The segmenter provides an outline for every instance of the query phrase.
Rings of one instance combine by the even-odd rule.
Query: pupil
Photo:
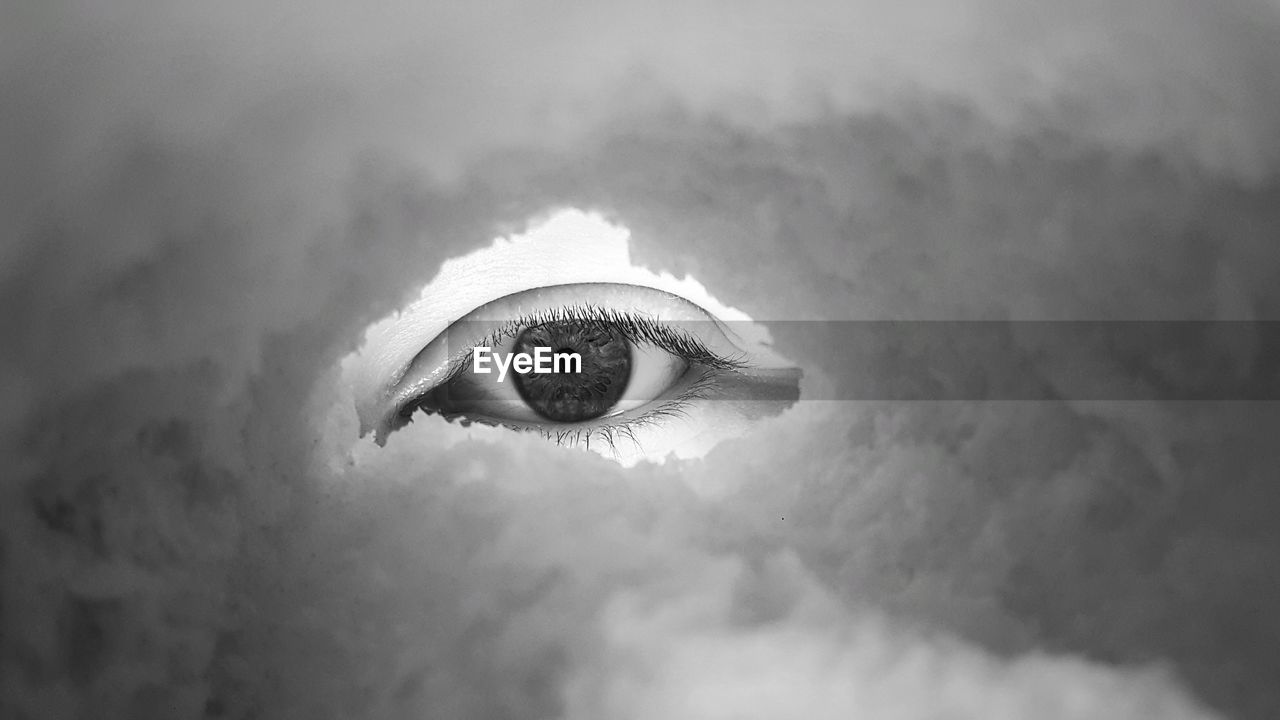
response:
[[[556,348],[552,354],[577,353],[581,358],[581,373],[565,372],[512,374],[520,397],[538,414],[551,421],[568,423],[585,421],[605,414],[620,400],[627,386],[631,372],[631,351],[629,342],[609,324],[596,321],[567,320],[526,328],[516,339],[514,351],[533,355],[537,347]]]

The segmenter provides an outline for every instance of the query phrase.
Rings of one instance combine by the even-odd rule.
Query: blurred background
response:
[[[170,3],[13,2],[0,9],[0,578],[0,716],[16,718],[1085,718],[1274,717],[1280,714],[1280,489],[1275,401],[1143,401],[1142,387],[1180,382],[1182,369],[1132,353],[1035,369],[1061,395],[1045,400],[846,401],[863,359],[793,321],[914,320],[1266,321],[1279,319],[1280,7],[1268,0],[1049,3],[1018,0],[804,2]],[[381,448],[357,436],[353,397],[336,370],[369,325],[412,300],[441,264],[564,206],[593,210],[630,229],[632,258],[653,270],[693,275],[719,299],[770,325],[778,349],[806,371],[801,402],[699,460],[627,467],[528,437],[419,420]],[[1213,373],[1274,372],[1275,346],[1245,330],[1228,334]],[[1118,389],[1115,399],[1071,395],[1079,371]]]

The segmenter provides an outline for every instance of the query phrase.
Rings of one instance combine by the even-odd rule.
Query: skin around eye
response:
[[[510,357],[526,331],[556,329],[558,338],[548,334],[542,338],[553,352],[555,341],[574,342],[572,328],[601,330],[626,341],[632,367],[627,379],[628,393],[605,410],[631,410],[654,399],[679,377],[679,369],[692,361],[711,366],[730,367],[745,354],[713,317],[693,303],[672,294],[640,286],[605,284],[578,284],[534,289],[500,298],[475,309],[456,321],[418,353],[391,393],[386,411],[400,418],[405,408],[435,389],[447,390],[453,402],[439,407],[459,408],[459,396],[469,401],[486,403],[488,407],[469,410],[490,419],[532,421],[541,419],[521,400],[518,387],[501,373],[468,373],[472,376],[458,381],[477,352]],[[507,409],[517,415],[497,416],[499,409]]]
[[[613,416],[646,407],[676,386],[692,364],[722,370],[733,368],[742,352],[706,312],[681,297],[639,286],[581,285],[546,288],[508,296],[474,311],[445,331],[443,339],[457,348],[446,353],[453,368],[448,377],[398,409],[399,418],[418,408],[452,417],[500,424],[581,423],[607,414]],[[518,358],[531,356],[540,348],[550,354],[564,352],[579,359],[578,373],[539,373],[519,368]],[[509,320],[488,320],[496,305],[524,314]],[[607,302],[587,305],[579,299],[584,296]],[[497,359],[497,373],[487,363],[491,357]],[[424,352],[441,341],[438,337]]]
[[[649,287],[620,284],[586,283],[543,287],[512,294],[481,305],[452,322],[415,355],[389,384],[371,428],[379,444],[422,412],[440,415],[446,419],[537,432],[559,443],[598,449],[625,464],[642,457],[660,457],[680,446],[700,455],[719,436],[737,431],[753,418],[775,414],[799,397],[799,371],[756,340],[743,340],[743,335],[685,298]],[[592,381],[515,371],[515,358],[531,356],[530,349],[567,350],[584,328],[607,329],[614,367],[603,361],[583,367]],[[488,362],[508,362],[502,382],[498,372],[475,373],[474,362],[482,353]],[[552,409],[557,390],[575,401]],[[759,327],[742,327],[747,337],[759,337]],[[624,384],[621,359],[624,346],[628,359]]]

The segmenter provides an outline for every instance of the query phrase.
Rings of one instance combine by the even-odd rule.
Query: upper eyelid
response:
[[[560,290],[572,287],[581,288],[585,291],[604,288],[631,288],[636,290],[667,294],[679,298],[702,313],[710,320],[717,320],[712,314],[693,301],[651,286],[622,283],[601,282],[603,283],[575,283],[555,284],[532,288],[494,298],[473,307],[450,320],[443,322],[443,326],[436,334],[429,337],[419,346],[419,350],[397,371],[393,379],[386,387],[391,388],[397,387],[410,372],[422,351],[435,342],[457,324],[485,308],[509,298],[532,292],[540,292]],[[493,338],[486,342],[491,345],[497,338]]]
[[[633,343],[649,342],[691,361],[717,366],[721,369],[739,369],[748,365],[740,349],[737,357],[729,357],[713,352],[700,339],[684,330],[673,329],[651,314],[637,311],[619,311],[587,303],[560,307],[545,311],[532,313],[521,318],[506,322],[489,334],[481,344],[491,346],[502,340],[515,337],[526,328],[544,324],[568,321],[595,322],[604,323]],[[708,320],[715,323],[718,330],[723,333],[725,329],[707,312]],[[467,351],[459,354],[465,356]]]

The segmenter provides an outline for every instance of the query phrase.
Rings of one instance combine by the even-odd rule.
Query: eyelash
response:
[[[746,366],[742,359],[723,357],[709,350],[700,340],[686,332],[671,328],[651,316],[636,312],[621,312],[591,304],[583,304],[553,308],[529,313],[517,319],[505,322],[489,334],[481,345],[495,346],[507,339],[514,338],[527,328],[557,322],[604,323],[634,344],[647,343],[655,345],[690,362],[721,370],[738,370]],[[471,353],[467,350],[458,361],[464,366]]]
[[[429,414],[440,414],[448,422],[458,421],[465,426],[473,422],[527,432],[534,431],[559,445],[572,447],[583,443],[588,450],[593,437],[605,443],[616,452],[619,437],[626,438],[639,448],[635,433],[639,429],[663,419],[685,416],[685,410],[691,402],[708,397],[718,384],[723,373],[739,371],[750,366],[742,357],[726,357],[712,351],[696,337],[685,331],[670,327],[650,316],[633,312],[621,312],[590,304],[583,304],[536,311],[502,324],[490,332],[479,345],[492,347],[517,336],[527,328],[555,322],[605,323],[632,344],[652,344],[699,367],[699,376],[675,398],[669,400],[641,415],[622,422],[568,430],[560,430],[473,419],[461,414],[449,416],[421,404],[434,389],[449,384],[467,369],[473,351],[469,349],[459,353],[450,363],[450,370],[443,381],[406,402],[400,414],[405,417],[419,410]]]

